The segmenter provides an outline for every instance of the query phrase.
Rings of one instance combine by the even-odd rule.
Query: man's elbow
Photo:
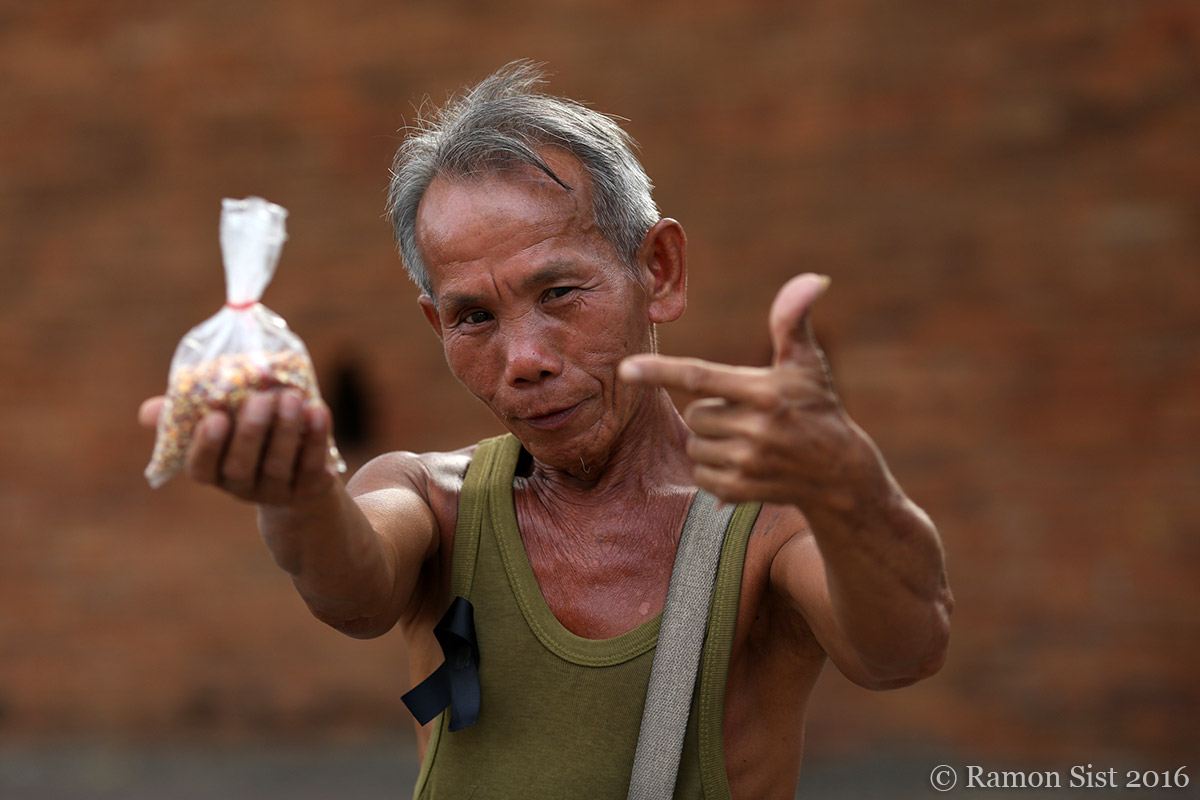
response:
[[[907,687],[932,676],[939,672],[947,659],[948,648],[945,644],[929,651],[923,658],[901,664],[890,664],[886,666],[864,664],[864,675],[857,683],[865,688],[875,691],[884,691]]]
[[[894,658],[901,653],[893,653],[893,658],[871,662],[864,661],[864,680],[857,681],[867,689],[882,691],[907,687],[938,673],[947,661],[950,638],[950,615],[953,609],[953,599],[948,596],[938,606],[919,646],[907,649],[902,658]]]
[[[909,686],[933,676],[939,672],[945,663],[948,653],[948,641],[931,651],[924,659],[916,662],[906,669],[879,682],[877,690],[885,690],[903,688]]]
[[[314,618],[346,636],[363,640],[376,638],[390,631],[395,624],[396,619],[389,619],[385,613],[361,615],[335,613],[322,609],[306,598],[306,604]]]

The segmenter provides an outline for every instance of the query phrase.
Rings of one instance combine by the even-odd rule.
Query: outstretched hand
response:
[[[830,284],[828,277],[808,273],[793,278],[780,289],[769,312],[769,326],[774,352],[771,366],[759,368],[727,366],[696,359],[645,354],[630,357],[621,364],[619,376],[627,382],[680,390],[703,397],[687,406],[682,417],[692,431],[687,447],[697,485],[727,502],[765,501],[791,503],[802,507],[817,497],[829,499],[864,453],[862,434],[842,410],[823,354],[813,335],[808,317],[812,306]]]
[[[317,495],[335,480],[326,465],[330,419],[329,411],[322,405],[306,405],[300,392],[293,390],[273,390],[251,394],[234,417],[218,409],[209,413],[197,424],[187,454],[185,471],[188,476],[199,482],[213,485],[243,500],[265,505],[286,505],[298,503]],[[163,409],[164,397],[156,396],[144,401],[138,411],[138,422],[146,427],[155,427]]]

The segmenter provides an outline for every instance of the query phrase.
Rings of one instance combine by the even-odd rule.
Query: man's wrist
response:
[[[341,507],[344,488],[340,480],[327,470],[319,486],[311,487],[302,494],[295,495],[286,502],[277,504],[261,503],[256,504],[260,518],[266,516],[273,520],[302,522],[326,515],[332,512],[336,513]]]
[[[273,505],[261,504],[257,506],[258,527],[261,535],[280,567],[291,574],[297,575],[303,563],[302,550],[315,544],[315,533],[340,531],[345,527],[345,502],[351,502],[340,482],[331,477],[327,484],[319,491],[300,500],[287,504]]]
[[[809,485],[795,503],[812,523],[822,519],[838,521],[840,527],[860,528],[863,518],[890,500],[896,488],[878,450],[868,434],[847,418],[844,443],[838,448],[839,460],[830,467],[824,480]]]

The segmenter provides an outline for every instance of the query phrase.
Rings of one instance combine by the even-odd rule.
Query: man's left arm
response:
[[[783,286],[770,311],[770,329],[776,355],[768,368],[731,367],[690,359],[635,355],[621,366],[624,380],[683,390],[704,397],[687,407],[683,416],[692,432],[688,445],[697,484],[727,502],[763,501],[797,507],[812,531],[802,531],[781,547],[770,567],[771,586],[804,616],[830,657],[848,677],[864,686],[880,689],[906,685],[936,672],[945,658],[953,600],[947,583],[941,542],[929,518],[903,494],[871,439],[846,414],[833,388],[827,366],[808,324],[808,310],[828,285],[828,278],[806,273]]]

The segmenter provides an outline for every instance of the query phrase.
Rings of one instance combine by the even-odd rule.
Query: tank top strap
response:
[[[511,481],[512,469],[505,470],[501,468],[518,457],[520,450],[519,441],[509,433],[484,440],[477,444],[464,478],[459,500],[451,568],[450,595],[469,598],[475,570],[482,519],[488,508],[489,496],[495,482],[506,474]]]
[[[727,527],[715,577],[704,646],[701,656],[699,685],[694,708],[699,710],[698,741],[699,770],[705,798],[728,799],[730,794],[725,768],[723,727],[725,697],[738,613],[745,558],[750,536],[762,506],[761,502],[749,502],[738,505]]]

